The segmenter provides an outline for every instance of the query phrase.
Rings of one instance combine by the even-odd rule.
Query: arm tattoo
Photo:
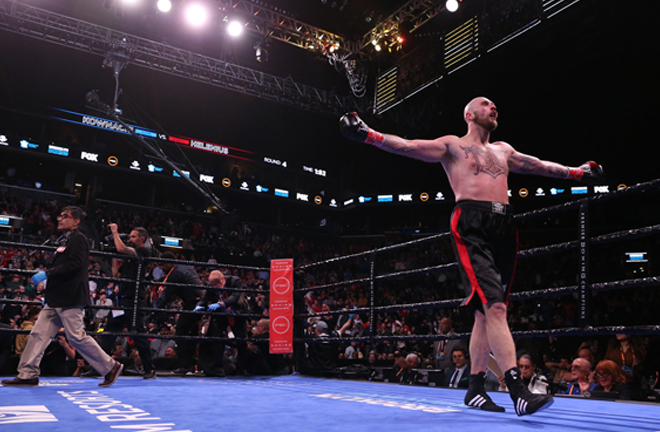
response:
[[[528,173],[533,172],[535,168],[535,159],[527,156],[523,156],[519,161],[520,165],[519,166],[519,170]]]
[[[567,177],[569,173],[569,168],[558,164],[550,164],[548,167],[548,171],[549,173],[558,177]]]
[[[474,146],[466,147],[460,146],[465,153],[465,159],[468,159],[471,154],[476,162],[476,171],[474,175],[478,175],[482,172],[496,179],[500,175],[505,174],[505,171],[500,160],[495,157],[492,152],[480,147]]]

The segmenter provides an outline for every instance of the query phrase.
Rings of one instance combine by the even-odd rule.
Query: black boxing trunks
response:
[[[507,204],[496,202],[465,200],[457,203],[451,217],[451,228],[454,251],[456,255],[462,283],[466,296],[461,305],[470,305],[476,310],[483,311],[483,304],[499,302],[507,303],[513,280],[517,260],[518,242],[518,233],[514,223],[513,208]]]

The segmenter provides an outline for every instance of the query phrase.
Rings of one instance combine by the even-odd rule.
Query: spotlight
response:
[[[196,27],[201,27],[206,23],[207,19],[207,12],[205,8],[199,4],[191,4],[187,9],[185,13],[187,19],[190,24]]]
[[[255,48],[256,60],[261,63],[269,62],[268,61],[268,52],[266,49],[267,44],[259,42],[253,47]]]
[[[456,12],[459,6],[458,1],[456,0],[447,0],[445,6],[448,11],[454,13],[452,12]]]
[[[375,46],[374,47],[377,52],[380,52],[382,48],[381,47],[379,44],[375,44]]]
[[[157,5],[158,10],[165,13],[170,11],[172,7],[172,4],[170,0],[158,0]]]
[[[230,22],[227,28],[229,35],[233,37],[237,37],[242,33],[243,29],[243,25],[238,21],[235,20]]]

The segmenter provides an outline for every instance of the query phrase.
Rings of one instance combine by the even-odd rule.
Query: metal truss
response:
[[[24,4],[17,0],[0,0],[0,29],[98,55],[103,56],[112,48],[121,45],[129,47],[134,58],[133,63],[148,68],[245,94],[320,113],[336,114],[357,109],[351,96],[341,96],[331,92],[295,82],[292,78],[282,78],[174,47],[152,41],[91,23]]]
[[[437,15],[446,8],[442,5],[442,0],[411,0],[377,25],[367,33],[363,37],[359,44],[359,49],[362,49],[371,43],[373,39],[378,40],[391,34],[399,32],[399,25],[406,19],[410,25],[409,31],[413,32]]]
[[[410,32],[414,31],[444,10],[441,0],[411,0],[373,28],[358,41],[350,41],[330,32],[304,23],[291,18],[250,0],[218,0],[221,10],[228,14],[233,10],[247,18],[248,14],[251,17],[247,24],[247,29],[277,40],[285,42],[301,48],[320,52],[326,55],[328,47],[333,46],[340,50],[356,53],[370,44],[374,37],[378,38],[394,31],[398,32],[399,24],[405,20],[410,22]]]
[[[231,9],[244,16],[244,18],[251,17],[247,23],[247,29],[260,34],[304,49],[315,51],[320,53],[332,46],[336,49],[351,51],[360,50],[355,41],[346,40],[340,36],[322,29],[307,24],[272,10],[267,7],[248,0],[219,0],[221,9],[227,13]]]

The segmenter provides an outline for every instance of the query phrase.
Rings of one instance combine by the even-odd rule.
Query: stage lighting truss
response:
[[[344,96],[297,82],[291,77],[283,78],[185,50],[166,44],[156,42],[32,6],[16,0],[0,0],[0,29],[67,47],[99,55],[107,59],[106,66],[120,69],[128,62],[147,68],[249,95],[316,112],[338,114],[348,111],[360,110],[356,102],[348,96]]]
[[[265,37],[272,38],[304,49],[318,52],[323,54],[327,47],[334,47],[333,51],[340,49],[351,51],[355,46],[340,36],[294,19],[284,14],[248,0],[219,0],[221,10],[238,14],[246,17],[246,29],[260,34]]]
[[[369,32],[365,34],[359,42],[359,49],[366,50],[370,47],[377,51],[379,47],[390,51],[400,49],[401,44],[404,43],[402,36],[401,26],[404,21],[408,23],[409,27],[409,32],[413,32],[440,13],[445,10],[445,0],[411,0],[377,25]]]

